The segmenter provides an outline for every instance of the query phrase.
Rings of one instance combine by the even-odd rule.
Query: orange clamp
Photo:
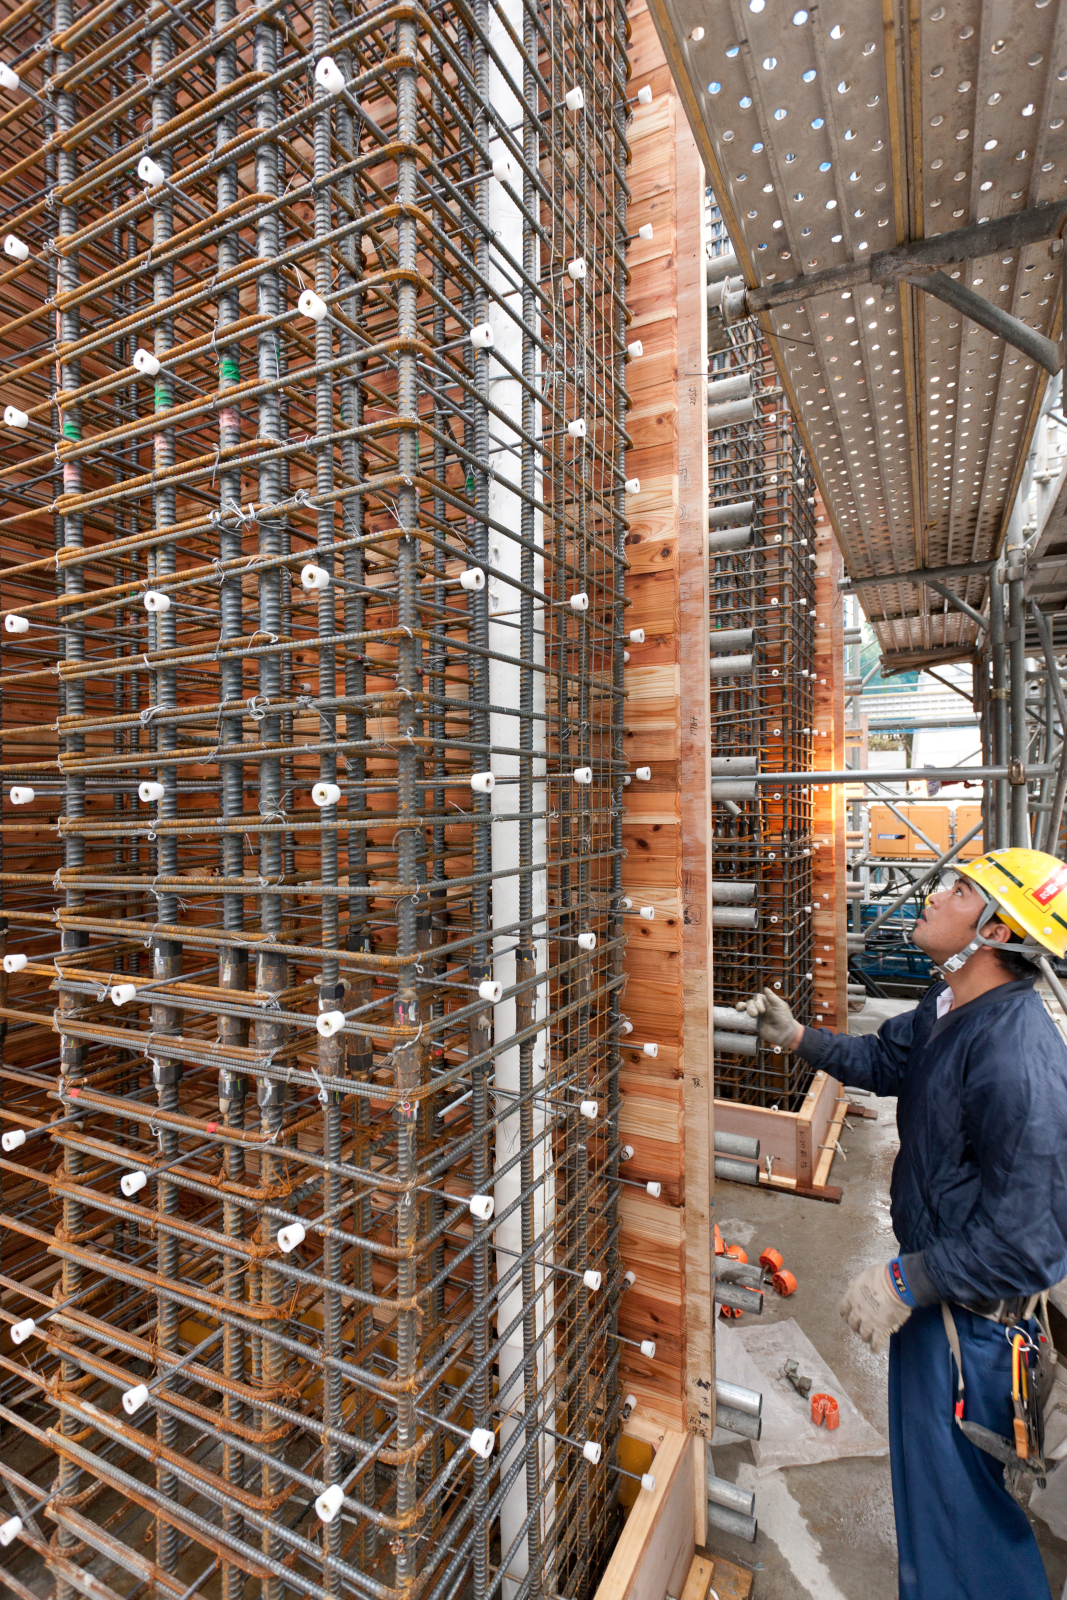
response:
[[[772,1286],[777,1293],[783,1297],[788,1296],[796,1292],[797,1284],[795,1277],[791,1272],[784,1268],[775,1272],[772,1278]]]
[[[772,1272],[778,1272],[782,1268],[783,1260],[782,1254],[772,1247],[767,1247],[761,1253],[758,1259],[761,1267]]]
[[[812,1422],[817,1426],[825,1425],[828,1431],[836,1430],[839,1425],[839,1409],[837,1401],[831,1396],[823,1393],[817,1393],[811,1395],[811,1412]]]

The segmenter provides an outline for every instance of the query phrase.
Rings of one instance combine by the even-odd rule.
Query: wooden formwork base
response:
[[[752,1591],[753,1573],[702,1548],[706,1532],[705,1440],[677,1429],[651,1426],[635,1415],[627,1424],[623,1440],[648,1450],[651,1458],[639,1465],[655,1477],[655,1489],[634,1494],[624,1528],[593,1600],[667,1600],[667,1596],[680,1596],[682,1600],[708,1600],[712,1588],[720,1600],[747,1600]],[[631,1458],[627,1470],[635,1470],[639,1463]]]
[[[810,1198],[839,1202],[842,1190],[827,1183],[849,1102],[839,1082],[820,1070],[814,1077],[801,1108],[793,1113],[715,1099],[715,1130],[760,1139],[760,1184]]]

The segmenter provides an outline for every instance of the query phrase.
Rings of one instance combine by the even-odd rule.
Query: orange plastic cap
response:
[[[777,1293],[784,1297],[793,1294],[797,1288],[797,1281],[791,1272],[783,1268],[772,1275],[772,1286]]]
[[[830,1431],[837,1429],[839,1425],[839,1409],[837,1401],[832,1396],[822,1393],[816,1393],[811,1395],[811,1412],[812,1422],[817,1426],[824,1425]]]
[[[738,1261],[742,1263],[747,1263],[748,1259],[746,1252],[739,1245],[731,1245],[726,1248],[725,1253],[727,1257]]]
[[[766,1247],[759,1256],[759,1265],[764,1268],[773,1272],[779,1271],[783,1264],[783,1258],[780,1252],[771,1247]]]

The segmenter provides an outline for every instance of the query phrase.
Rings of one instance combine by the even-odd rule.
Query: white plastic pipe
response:
[[[135,983],[114,985],[110,990],[110,1000],[117,1006],[121,1006],[135,999],[137,994],[137,989]]]
[[[139,347],[134,354],[132,364],[137,371],[146,376],[153,377],[159,373],[161,365],[160,361],[155,354]]]
[[[142,803],[152,803],[163,799],[165,792],[164,786],[160,781],[146,780],[139,784],[138,791],[138,797]]]
[[[37,1324],[33,1318],[27,1318],[14,1323],[11,1327],[11,1339],[14,1344],[19,1345],[23,1343],[37,1331]]]
[[[5,1132],[0,1138],[0,1145],[5,1153],[12,1153],[23,1145],[26,1141],[26,1132],[21,1129],[13,1129]]]
[[[143,155],[138,162],[137,173],[140,180],[150,187],[156,187],[166,183],[166,175],[164,169],[149,156]]]
[[[28,955],[18,952],[13,952],[3,957],[3,971],[12,974],[22,970],[28,965]]]
[[[339,1010],[334,1010],[322,1013],[316,1018],[316,1031],[322,1038],[330,1038],[343,1030],[345,1023],[345,1013]]]
[[[4,253],[15,260],[22,261],[26,260],[30,253],[29,244],[12,234],[7,234],[4,239]]]
[[[147,1385],[141,1384],[132,1387],[125,1391],[122,1397],[122,1405],[127,1415],[132,1416],[146,1403],[149,1397]]]
[[[148,1179],[145,1171],[137,1170],[123,1175],[120,1181],[120,1191],[125,1198],[132,1198],[147,1186]]]
[[[23,634],[29,631],[30,625],[29,618],[12,613],[6,616],[4,620],[5,631],[12,634]]]
[[[23,1524],[21,1518],[17,1514],[4,1521],[0,1526],[0,1546],[8,1547],[22,1530]]]
[[[302,1224],[298,1222],[294,1223],[280,1229],[277,1234],[277,1243],[282,1252],[288,1254],[304,1241],[306,1230]]]
[[[17,806],[32,803],[35,798],[35,790],[28,786],[13,786],[9,791],[9,798],[11,803]]]
[[[520,1166],[514,1159],[519,1150],[520,1049],[515,1043],[516,1003],[513,994],[493,1008],[497,1091],[496,1167],[514,1164],[494,1182],[495,1202],[498,1280],[507,1282],[497,1308],[498,1335],[517,1323],[498,1352],[499,1389],[506,1397],[500,1421],[499,1450],[511,1462],[522,1435],[523,1356],[522,1284],[514,1263],[523,1250]],[[519,447],[524,391],[506,369],[523,371],[522,294],[504,263],[524,257],[521,185],[517,174],[511,183],[488,184],[488,224],[498,248],[490,252],[487,274],[491,291],[514,314],[494,316],[494,359],[488,363],[488,391],[497,414],[493,429],[498,445]],[[489,579],[489,699],[492,707],[520,706],[521,636],[517,623],[521,605],[522,550],[516,540],[490,533],[493,574]],[[486,95],[502,127],[513,128],[524,123],[524,60],[513,39],[523,40],[523,0],[502,0],[490,10]],[[532,688],[533,792],[531,907],[535,932],[543,935],[548,916],[545,672],[535,669]],[[520,823],[501,819],[517,810],[515,784],[499,784],[492,795],[491,866],[495,875],[492,892],[492,928],[513,929],[519,918],[519,876],[512,873],[520,855]],[[546,1165],[546,1109],[536,1091],[546,1074],[549,1049],[546,984],[535,985],[533,1021],[538,1030],[532,1047],[533,1233],[538,1237],[555,1216],[553,1177]],[[554,1411],[553,1339],[544,1337],[554,1318],[554,1276],[546,1267],[534,1265],[536,1383],[547,1417]],[[488,490],[491,527],[521,529],[521,459],[517,448],[497,451]],[[521,1471],[500,1504],[500,1549],[510,1550],[528,1517],[526,1474]],[[506,996],[515,987],[515,933],[502,931],[493,938],[493,972]],[[518,751],[522,724],[516,712],[491,711],[490,736],[495,752]],[[527,1540],[522,1537],[502,1581],[502,1600],[513,1600],[527,1572]],[[546,1434],[540,1440],[537,1478],[551,1485],[556,1443]],[[534,604],[533,666],[543,669],[545,622],[543,606]],[[554,1494],[550,1488],[539,1511],[542,1546],[548,1545],[555,1516]],[[494,753],[492,762],[497,778],[514,778],[520,771],[518,755]],[[536,975],[547,973],[547,942],[539,935],[532,946]],[[544,558],[536,552],[532,582],[536,593],[544,592]],[[508,156],[503,141],[491,140],[487,154],[492,164]],[[533,540],[538,553],[543,546],[542,514],[533,517]],[[585,104],[580,89],[566,98],[572,112]],[[541,502],[541,474],[536,471],[531,493]],[[539,280],[539,247],[535,242],[532,276]],[[532,432],[540,436],[543,422],[538,407]],[[536,383],[543,361],[535,345]],[[537,312],[530,334],[541,333]]]

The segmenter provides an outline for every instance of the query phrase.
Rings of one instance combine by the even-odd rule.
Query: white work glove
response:
[[[894,1288],[888,1266],[879,1264],[868,1268],[850,1283],[839,1305],[840,1314],[854,1331],[877,1353],[891,1335],[900,1329],[911,1314],[911,1307],[902,1300]]]
[[[798,1043],[803,1032],[802,1025],[798,1023],[784,999],[766,986],[762,991],[737,1004],[736,1008],[757,1019],[759,1036],[769,1045],[792,1049]]]

